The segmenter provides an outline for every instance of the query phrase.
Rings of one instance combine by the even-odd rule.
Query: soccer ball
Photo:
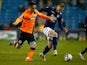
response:
[[[64,56],[64,60],[67,62],[71,61],[72,59],[72,55],[71,54],[67,54]]]

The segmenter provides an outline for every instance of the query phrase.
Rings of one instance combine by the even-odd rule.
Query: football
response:
[[[67,54],[64,56],[64,60],[67,62],[71,61],[73,57],[72,56],[71,54]]]

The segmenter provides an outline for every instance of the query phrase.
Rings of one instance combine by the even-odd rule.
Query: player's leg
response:
[[[14,45],[15,46],[18,42],[19,37],[20,39],[21,32],[19,28],[17,30],[17,39],[15,40],[10,41],[9,45],[12,46],[10,45]]]
[[[11,40],[9,44],[10,46],[13,45],[15,46],[18,42],[17,38],[16,40]]]
[[[44,56],[47,52],[49,52],[52,47],[52,41],[50,40],[49,39],[48,44],[45,48],[43,52]]]
[[[36,43],[37,42],[33,41],[31,42],[30,43],[30,51],[29,49],[28,54],[25,60],[27,62],[32,62],[32,58],[35,52],[36,44]],[[32,44],[32,45],[31,46],[31,44]]]
[[[87,51],[87,47],[83,50],[82,50],[81,54],[85,54]]]
[[[43,52],[40,53],[40,56],[44,59],[42,60],[46,61],[45,55],[49,52],[52,47],[52,41],[50,40],[49,39],[48,44],[43,51]]]
[[[86,41],[87,39],[87,28],[86,30]]]
[[[49,51],[52,46],[52,38],[53,37],[49,36],[50,32],[50,30],[53,30],[51,28],[47,27],[46,26],[43,30],[43,32],[46,36],[48,41],[48,45],[46,46],[43,52],[44,56],[48,51],[49,53]]]
[[[58,35],[53,29],[52,29],[48,27],[45,27],[43,30],[43,32],[46,36],[48,40],[53,40],[53,37],[56,37],[57,39]]]
[[[40,56],[42,56],[43,60],[46,61],[45,55],[49,52],[52,47],[53,41],[52,43],[53,37],[57,37],[55,32],[53,32],[55,31],[48,27],[46,28],[44,28],[43,33],[46,35],[49,42],[48,41],[48,45],[47,45],[42,53],[40,53]]]
[[[45,48],[43,52],[44,56],[48,51],[49,53],[49,51],[52,47],[53,42],[52,44],[53,37],[54,35],[50,32],[53,32],[51,28],[47,27],[45,28],[44,28],[43,32],[46,36],[48,40],[48,44]]]
[[[55,37],[53,37],[53,48],[54,52],[53,53],[55,57],[57,54],[57,49],[56,51],[57,47],[57,38]]]
[[[87,47],[79,53],[80,56],[82,60],[86,60],[85,59],[83,55],[87,52]]]
[[[18,43],[16,43],[15,47],[19,49],[19,47],[20,49],[22,45],[25,40],[26,39],[20,39],[19,38]]]
[[[21,30],[20,36],[18,40],[11,41],[10,44],[10,45],[14,45],[16,48],[20,48],[24,41],[25,41],[25,37],[24,39],[25,35]]]
[[[29,49],[28,54],[25,60],[27,62],[32,62],[32,58],[35,52],[36,44],[35,39],[34,41],[34,37],[35,36],[31,35],[27,38],[27,40],[30,46],[30,51]]]
[[[58,35],[54,30],[50,30],[49,32],[49,36],[53,37],[52,41],[53,39],[53,47],[54,53],[53,53],[55,57],[57,54],[57,49],[56,51],[57,45],[57,39]]]

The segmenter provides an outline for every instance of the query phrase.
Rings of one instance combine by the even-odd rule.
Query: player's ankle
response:
[[[32,62],[32,58],[30,57],[26,57],[25,61],[28,62]]]

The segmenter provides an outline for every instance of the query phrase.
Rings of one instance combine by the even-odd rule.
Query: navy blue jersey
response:
[[[87,25],[87,17],[86,15],[85,22],[86,27]]]
[[[87,32],[87,17],[86,15],[85,21],[85,25],[84,26]]]
[[[44,27],[49,27],[53,29],[54,29],[56,22],[58,21],[59,28],[63,29],[64,26],[65,28],[65,24],[62,17],[62,13],[58,13],[56,12],[56,8],[54,7],[46,7],[48,8],[43,8],[39,10],[40,12],[45,11],[43,12],[47,12],[47,16],[54,16],[56,19],[55,23],[51,23],[53,22],[47,20]]]

